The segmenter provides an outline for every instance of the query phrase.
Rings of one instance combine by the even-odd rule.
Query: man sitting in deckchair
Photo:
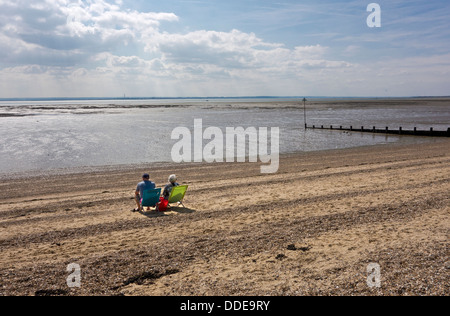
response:
[[[150,181],[150,177],[149,174],[144,174],[142,178],[143,180],[142,182],[138,183],[135,194],[135,200],[138,206],[135,210],[134,208],[134,212],[138,212],[142,211],[142,208],[141,203],[144,196],[144,191],[149,190],[155,189],[156,188],[156,184],[155,183]]]

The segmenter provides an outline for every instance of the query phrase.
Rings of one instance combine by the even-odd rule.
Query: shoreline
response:
[[[205,162],[197,163],[192,162],[186,163],[179,163],[158,161],[158,162],[139,163],[131,164],[104,165],[100,166],[86,166],[62,168],[58,168],[46,170],[37,170],[19,171],[8,173],[0,173],[0,180],[4,181],[11,180],[16,180],[26,178],[31,178],[31,179],[43,177],[80,175],[85,174],[101,174],[107,172],[131,172],[136,169],[141,170],[148,168],[161,170],[162,169],[174,169],[186,167],[193,167],[205,165],[223,165],[242,164],[244,163],[234,162],[209,163]],[[370,149],[370,148],[383,150],[381,149],[388,147],[404,147],[419,146],[428,144],[443,143],[447,143],[448,139],[438,138],[434,138],[419,136],[401,136],[404,137],[414,137],[424,139],[423,143],[410,144],[406,143],[390,143],[371,145],[358,146],[352,147],[333,149],[327,149],[299,152],[285,153],[279,154],[280,160],[291,157],[297,157],[313,155],[328,154],[333,152]],[[249,164],[247,156],[245,164]],[[257,165],[263,165],[258,162]]]
[[[448,232],[450,228],[450,140],[416,145],[384,145],[283,155],[278,174],[260,175],[259,164],[246,163],[200,164],[153,168],[129,166],[123,169],[6,180],[0,184],[0,246],[2,250],[0,260],[0,295],[97,295],[204,296],[241,295],[245,296],[374,295],[449,295],[448,279],[449,273]],[[175,208],[164,214],[152,212],[132,213],[134,188],[143,172],[148,172],[159,187],[165,184],[170,173],[177,173],[180,183],[189,185],[184,208]],[[372,262],[381,265],[382,288],[368,288],[366,267]],[[72,263],[80,264],[82,276],[81,288],[67,288],[67,266]]]

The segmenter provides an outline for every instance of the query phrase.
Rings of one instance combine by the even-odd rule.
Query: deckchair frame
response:
[[[168,200],[170,205],[171,204],[178,203],[184,207],[183,201],[186,194],[187,190],[189,186],[187,185],[179,185],[181,186],[173,187],[169,198]],[[184,189],[184,190],[180,195],[179,191]]]

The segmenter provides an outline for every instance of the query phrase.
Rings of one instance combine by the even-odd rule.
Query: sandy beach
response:
[[[194,295],[198,296],[225,295],[449,295],[450,163],[450,140],[443,139],[430,144],[402,145],[395,144],[285,155],[281,159],[279,173],[269,175],[260,175],[260,165],[247,163],[126,166],[95,171],[46,175],[18,176],[2,179],[0,186],[0,295]],[[177,173],[180,183],[190,185],[184,206],[163,214],[154,212],[132,213],[134,189],[143,172],[148,172],[159,187],[164,185],[169,174]],[[81,287],[72,289],[67,286],[67,266],[73,262],[81,267]],[[367,267],[372,262],[381,267],[381,288],[369,288]]]

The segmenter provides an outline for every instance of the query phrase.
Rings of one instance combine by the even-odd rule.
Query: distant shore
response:
[[[105,101],[112,100],[202,100],[206,101],[211,100],[217,100],[262,99],[301,99],[305,98],[313,100],[328,100],[332,99],[341,100],[383,100],[402,99],[406,100],[423,99],[450,99],[450,96],[420,96],[398,97],[374,97],[328,96],[243,96],[219,97],[214,97],[40,97],[10,98],[0,98],[0,102],[3,101],[77,101],[81,100],[85,101],[94,100],[92,101],[107,100]]]
[[[0,295],[317,295],[449,295],[448,239],[450,206],[450,141],[443,140],[432,144],[374,146],[286,155],[282,155],[279,173],[271,175],[260,175],[259,164],[244,163],[125,166],[100,170],[4,180],[0,185],[0,244],[2,251],[0,259]],[[168,174],[177,173],[180,183],[190,185],[183,208],[175,208],[167,213],[132,213],[134,188],[143,172],[149,172],[158,186],[165,185]],[[67,288],[67,265],[77,263],[81,266],[82,282],[80,289]],[[381,268],[381,288],[369,288],[367,282],[367,266],[376,262]]]
[[[171,108],[191,106],[205,106],[219,108],[260,108],[265,109],[278,108],[297,108],[303,105],[303,97],[234,97],[190,98],[138,98],[8,98],[0,99],[0,109],[5,107],[13,109],[18,106],[44,110],[65,109],[93,109],[136,108]],[[307,97],[306,108],[320,108],[335,107],[342,108],[365,107],[420,106],[427,105],[442,106],[440,105],[448,106],[450,101],[450,97],[441,97]],[[88,101],[99,102],[94,105]]]

